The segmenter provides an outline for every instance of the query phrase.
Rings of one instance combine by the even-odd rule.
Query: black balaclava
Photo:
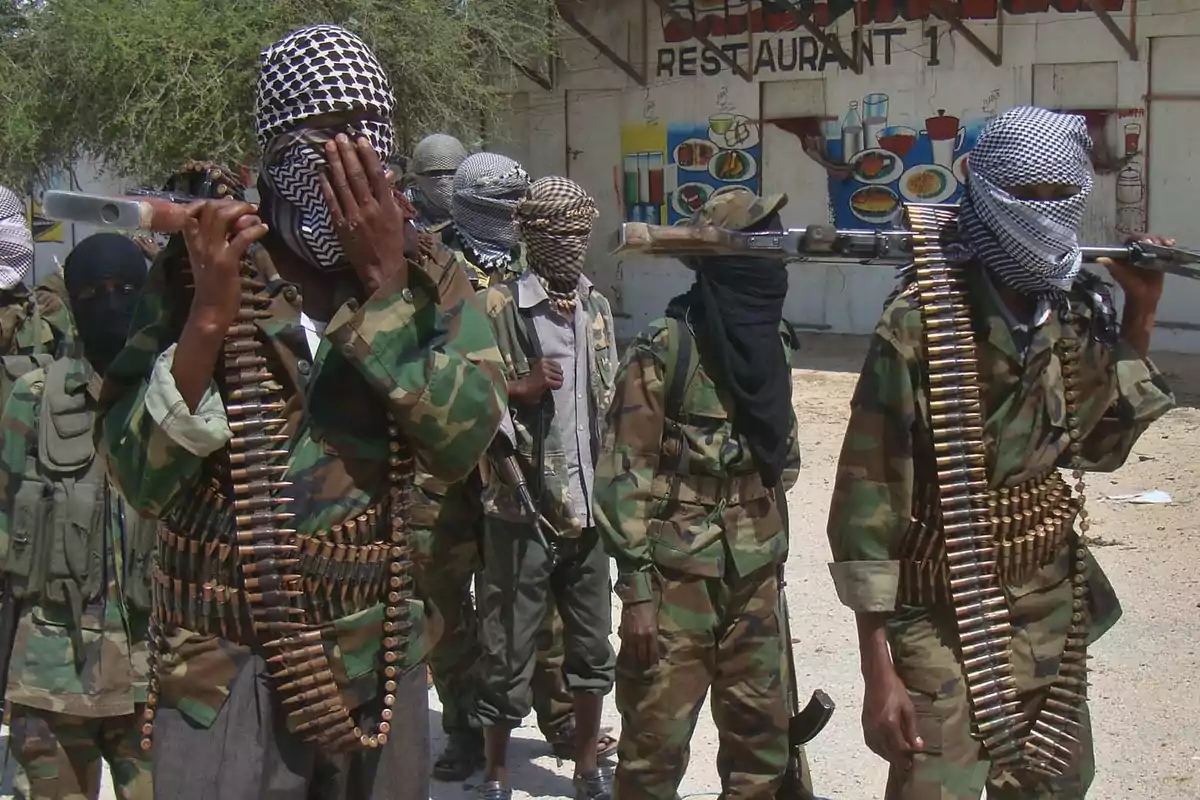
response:
[[[666,314],[694,326],[699,350],[715,368],[717,380],[729,391],[735,407],[734,434],[745,437],[753,459],[766,487],[774,487],[779,481],[788,460],[792,418],[790,366],[780,334],[788,283],[787,265],[777,259],[743,256],[725,256],[690,260],[687,264],[695,270],[696,279],[690,290],[670,301]],[[778,211],[743,230],[747,232],[783,229]]]
[[[64,268],[64,277],[72,311],[85,356],[97,371],[103,373],[125,344],[137,300],[146,278],[147,264],[142,251],[129,239],[116,233],[99,233],[84,239],[68,255]]]

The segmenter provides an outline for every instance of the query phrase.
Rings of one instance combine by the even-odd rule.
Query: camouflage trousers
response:
[[[14,704],[11,711],[11,731],[13,752],[24,774],[25,781],[15,781],[16,797],[26,800],[96,800],[100,792],[103,761],[108,761],[116,797],[122,800],[151,800],[153,796],[151,762],[148,754],[140,749],[141,706],[133,714],[119,717],[88,718],[56,713]]]
[[[889,640],[897,673],[909,691],[916,711],[918,734],[924,739],[925,751],[915,756],[913,768],[906,772],[890,771],[886,800],[978,800],[986,788],[988,800],[1083,800],[1095,774],[1090,721],[1086,705],[1083,709],[1084,729],[1074,733],[1079,742],[1071,759],[1072,768],[1060,779],[1047,779],[1027,771],[993,767],[978,742],[969,735],[970,709],[957,643],[958,638],[951,610],[905,609],[889,625]],[[1057,674],[1070,620],[1072,591],[1067,579],[1048,587],[1036,581],[1010,593],[1013,630],[1012,659],[1019,700],[1029,713],[1040,709]]]
[[[673,800],[689,763],[690,742],[705,696],[712,687],[711,712],[720,737],[717,764],[725,800],[772,799],[780,785],[787,762],[787,710],[784,691],[785,659],[777,610],[779,584],[774,563],[743,577],[705,578],[660,567],[656,576],[653,601],[657,606],[659,662],[648,669],[638,666],[623,646],[617,661],[616,704],[623,720],[613,794],[616,800]]]
[[[430,599],[444,620],[443,635],[427,657],[442,709],[442,727],[446,733],[469,730],[482,678],[478,619],[469,589],[472,581],[482,568],[479,543],[483,522],[481,511],[462,484],[452,487],[443,499],[423,491],[429,510],[436,509],[431,522],[412,530],[422,594]],[[531,688],[539,728],[547,739],[553,739],[573,718],[573,702],[562,673],[565,656],[562,619],[551,597],[548,613],[537,637],[537,656]]]

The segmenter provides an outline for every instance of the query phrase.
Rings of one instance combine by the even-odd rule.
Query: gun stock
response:
[[[638,253],[646,255],[663,255],[676,257],[737,255],[746,251],[745,237],[739,233],[715,227],[660,226],[643,223],[625,223],[619,228],[616,253]]]

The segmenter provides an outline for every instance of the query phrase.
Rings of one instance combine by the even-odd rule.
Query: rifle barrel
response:
[[[782,258],[789,261],[844,262],[880,265],[902,265],[913,261],[913,231],[897,230],[838,229],[827,225],[817,225],[786,230],[748,233],[711,227],[659,226],[642,223],[623,223],[617,233],[616,252],[665,257],[688,258],[740,255]],[[1124,245],[1086,245],[1081,247],[1083,261],[1094,262],[1104,258],[1128,261],[1138,267],[1153,269],[1200,280],[1200,268],[1191,265],[1200,264],[1200,253],[1182,248],[1138,242]]]

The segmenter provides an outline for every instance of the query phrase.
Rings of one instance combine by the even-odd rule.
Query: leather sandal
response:
[[[575,745],[574,741],[575,725],[573,718],[564,723],[549,741],[554,756],[561,761],[574,761],[575,755]],[[597,758],[602,759],[614,754],[618,747],[618,740],[611,735],[611,727],[601,728],[597,752]]]

